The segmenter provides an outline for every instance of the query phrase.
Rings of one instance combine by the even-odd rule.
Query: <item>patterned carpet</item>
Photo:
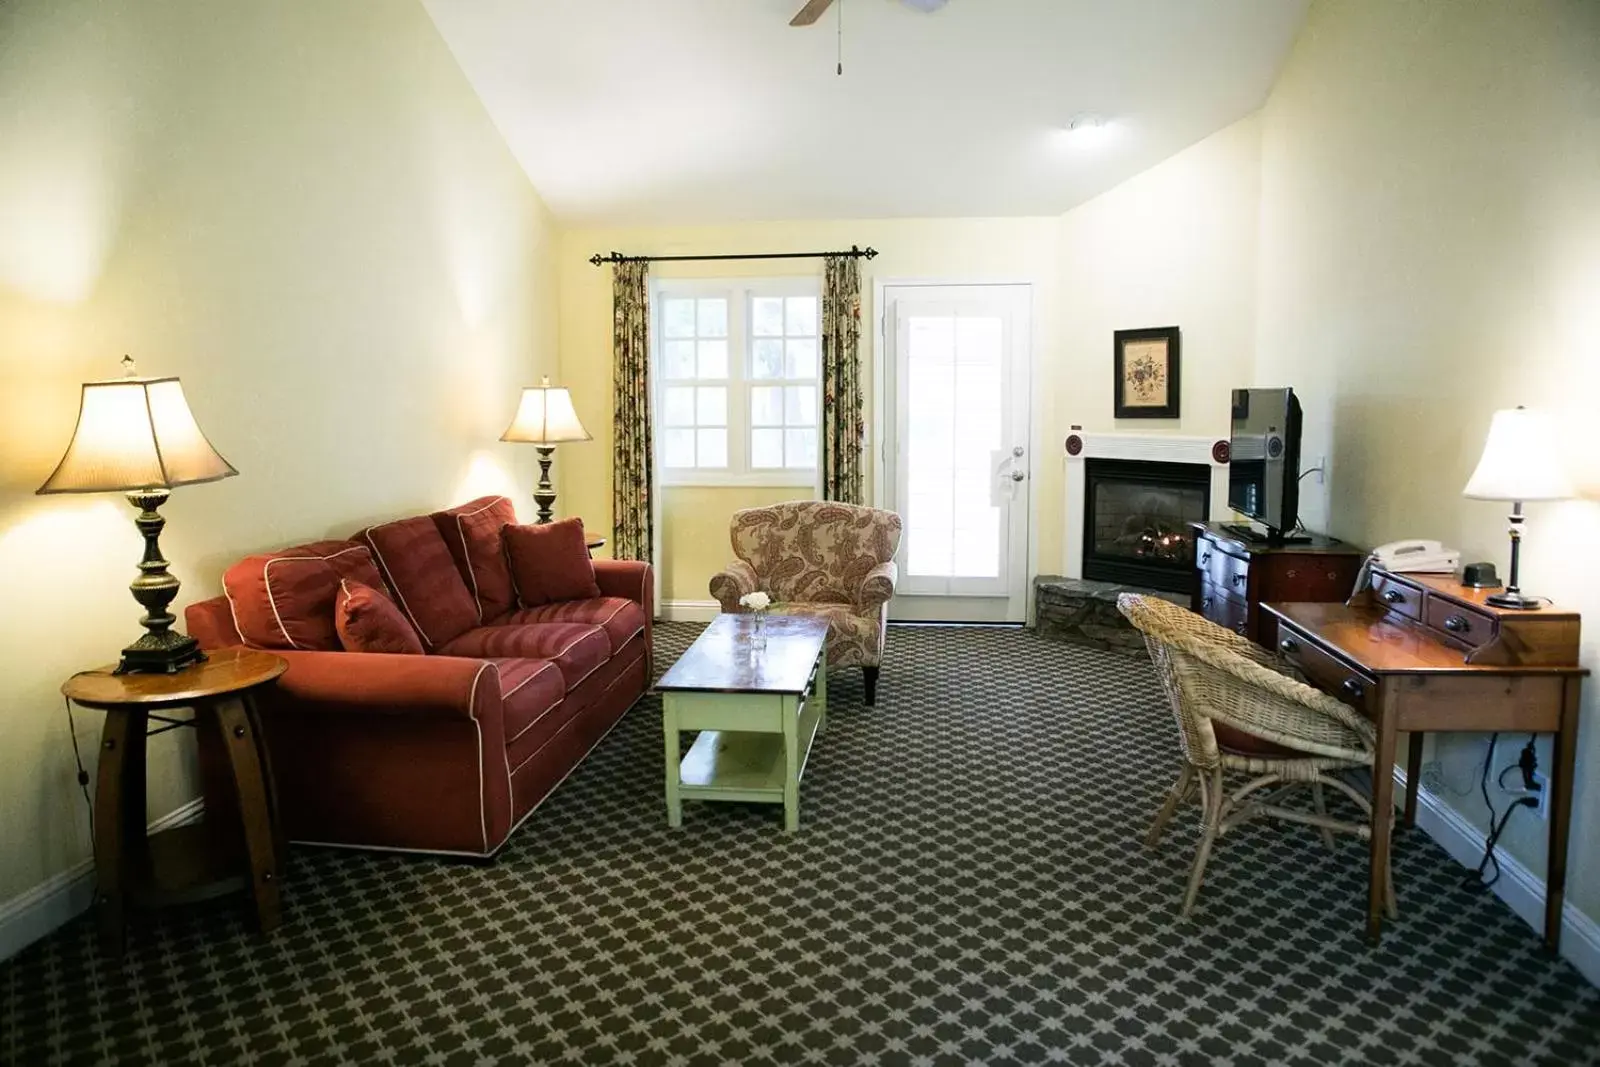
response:
[[[91,925],[82,919],[0,967],[0,1061],[20,1063],[848,1063],[1375,1064],[1600,1063],[1600,994],[1565,964],[1542,958],[1537,937],[1493,897],[1459,890],[1460,868],[1424,836],[1403,832],[1395,853],[1402,914],[1376,951],[1363,943],[1364,855],[1352,838],[1330,853],[1310,829],[1252,824],[1220,843],[1193,921],[1175,922],[1194,834],[1191,814],[1152,855],[1138,841],[1176,767],[1175,731],[1147,663],[996,629],[894,628],[876,710],[862,707],[859,671],[831,682],[832,710],[802,788],[802,831],[781,834],[779,808],[687,803],[683,830],[668,831],[662,805],[658,700],[646,698],[489,866],[330,851],[298,850],[286,884],[287,925],[269,939],[250,933],[235,902],[143,919],[121,964],[99,958]],[[679,623],[660,628],[664,667],[699,629]]]

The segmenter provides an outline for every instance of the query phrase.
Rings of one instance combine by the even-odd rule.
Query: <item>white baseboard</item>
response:
[[[721,612],[720,604],[713,600],[667,600],[661,603],[661,618],[668,621],[710,622]]]
[[[0,960],[7,959],[89,909],[94,898],[94,864],[92,856],[0,905]],[[197,798],[148,824],[151,833],[197,821],[204,812],[204,798]]]
[[[1484,846],[1484,834],[1435,793],[1422,786],[1418,793],[1417,825],[1466,868],[1475,868],[1481,859]],[[1545,880],[1502,850],[1497,849],[1496,855],[1502,875],[1493,887],[1494,893],[1539,934],[1543,936],[1546,887]],[[1593,984],[1600,987],[1600,925],[1567,900],[1563,906],[1560,954]],[[1406,781],[1405,771],[1395,767],[1396,800],[1403,798]]]

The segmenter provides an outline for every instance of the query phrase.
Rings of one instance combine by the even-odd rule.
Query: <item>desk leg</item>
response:
[[[146,802],[145,745],[147,717],[145,711],[128,708],[114,708],[106,711],[97,773],[96,800],[93,813],[96,869],[96,901],[103,948],[112,955],[121,955],[125,947],[127,900],[135,864],[143,863],[143,857],[135,854],[144,847]]]
[[[682,826],[681,801],[679,792],[680,782],[680,738],[675,694],[667,693],[664,697],[663,724],[664,738],[664,764],[665,798],[669,828],[678,828]]]
[[[1397,743],[1398,691],[1388,680],[1380,680],[1378,684],[1379,717],[1373,767],[1373,792],[1371,822],[1368,916],[1367,930],[1369,940],[1375,945],[1379,939],[1389,877],[1390,848],[1394,809],[1393,786],[1393,768]]]
[[[1576,754],[1581,681],[1577,678],[1567,678],[1563,685],[1563,702],[1560,729],[1553,739],[1552,766],[1549,782],[1552,793],[1550,811],[1551,816],[1547,868],[1547,891],[1544,938],[1546,946],[1553,953],[1558,951],[1561,933],[1570,822],[1570,812]]]
[[[1418,792],[1422,775],[1424,741],[1427,734],[1420,732],[1411,732],[1408,736],[1407,778],[1403,820],[1406,828],[1413,828],[1415,824]]]
[[[784,815],[784,827],[786,832],[798,831],[799,826],[799,774],[801,754],[799,750],[799,700],[791,696],[782,696],[781,701],[784,771],[783,793]]]
[[[228,698],[217,703],[213,711],[227,757],[238,799],[238,805],[250,874],[250,888],[261,930],[264,934],[277,928],[281,921],[281,903],[275,828],[273,823],[268,781],[261,762],[261,744],[243,698]]]

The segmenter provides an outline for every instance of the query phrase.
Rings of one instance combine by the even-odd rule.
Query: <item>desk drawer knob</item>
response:
[[[1243,636],[1247,635],[1248,624],[1242,621],[1234,625],[1234,629],[1239,635]]]
[[[1361,698],[1364,694],[1364,688],[1358,680],[1353,678],[1348,678],[1341,685],[1341,691],[1346,695],[1352,698]]]
[[[1399,591],[1391,588],[1384,591],[1381,598],[1387,603],[1392,604],[1402,603],[1406,597]]]
[[[1238,572],[1232,575],[1232,581],[1236,586],[1246,581],[1248,576],[1247,572]]]
[[[1470,623],[1466,617],[1459,614],[1455,614],[1446,618],[1443,623],[1444,629],[1452,633],[1467,633],[1470,629]]]
[[[1285,638],[1279,642],[1279,648],[1282,653],[1286,654],[1292,654],[1298,650],[1298,644],[1293,639]]]
[[[1211,557],[1211,552],[1205,552],[1200,557],[1198,563],[1199,566],[1203,567],[1209,564]]]

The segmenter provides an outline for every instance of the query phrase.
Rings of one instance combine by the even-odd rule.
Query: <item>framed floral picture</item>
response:
[[[1178,418],[1180,391],[1180,332],[1178,326],[1114,331],[1114,418]]]

